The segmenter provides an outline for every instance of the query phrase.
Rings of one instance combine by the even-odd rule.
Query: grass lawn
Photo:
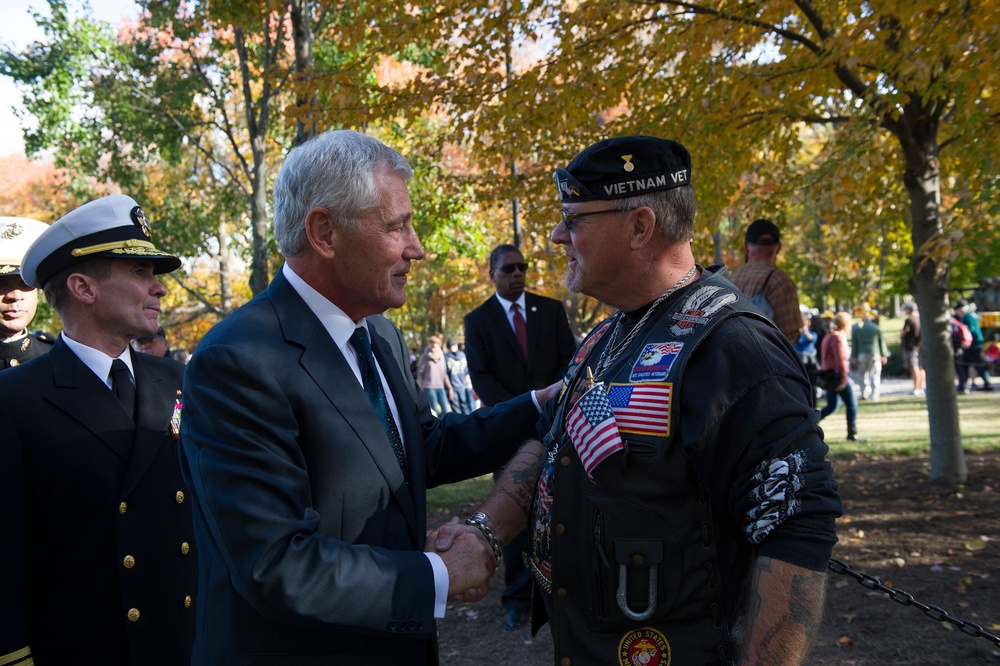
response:
[[[866,456],[914,456],[928,453],[930,448],[928,418],[925,399],[911,396],[884,398],[878,403],[860,402],[858,422],[860,435],[869,438],[869,443],[846,442],[846,423],[843,407],[822,422],[832,458],[852,457],[859,454]],[[989,393],[975,393],[959,396],[960,421],[964,448],[968,453],[1000,449],[1000,392]],[[428,490],[429,510],[448,510],[466,504],[481,502],[489,493],[493,485],[492,474]]]
[[[884,398],[878,403],[860,402],[858,419],[859,433],[871,441],[867,443],[846,442],[846,422],[843,408],[822,422],[831,457],[852,456],[860,452],[869,455],[905,456],[928,453],[930,449],[928,416],[925,399],[911,396]],[[969,451],[1000,450],[1000,397],[995,393],[972,393],[959,396],[960,426],[964,448]]]

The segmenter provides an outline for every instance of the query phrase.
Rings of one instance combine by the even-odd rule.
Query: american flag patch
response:
[[[670,407],[673,384],[665,382],[659,383],[627,384],[611,384],[608,393],[608,402],[613,411],[619,432],[663,436],[670,436]]]

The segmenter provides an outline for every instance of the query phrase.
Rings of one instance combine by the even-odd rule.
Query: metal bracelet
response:
[[[465,524],[475,527],[483,534],[493,551],[498,566],[502,559],[502,550],[500,545],[492,530],[488,525],[488,518],[483,512],[477,512],[472,516],[465,520]]]

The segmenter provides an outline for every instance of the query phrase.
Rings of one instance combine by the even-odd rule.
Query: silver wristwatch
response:
[[[489,526],[489,518],[484,512],[475,512],[472,516],[465,520],[465,524],[475,527],[482,533],[491,547],[498,565],[502,559],[502,549],[492,530]]]

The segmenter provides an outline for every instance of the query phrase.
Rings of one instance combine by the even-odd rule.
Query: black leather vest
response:
[[[537,503],[528,528],[534,527],[532,562],[552,626],[557,664],[567,657],[572,664],[731,664],[734,659],[733,623],[746,587],[723,589],[719,572],[745,569],[748,584],[754,551],[740,532],[714,507],[698,483],[680,443],[680,396],[685,368],[693,351],[715,327],[732,316],[756,316],[738,290],[722,276],[707,269],[702,279],[677,293],[660,305],[625,351],[609,366],[603,378],[625,448],[601,464],[595,472],[596,483],[588,479],[576,450],[561,428],[572,404],[586,388],[586,366],[596,370],[612,326],[600,326],[584,341],[570,369],[571,383],[552,434],[549,474],[543,482],[551,488],[551,514]],[[650,395],[670,405],[656,416],[631,407]],[[551,582],[536,574],[551,571]],[[538,546],[547,539],[549,549]]]

